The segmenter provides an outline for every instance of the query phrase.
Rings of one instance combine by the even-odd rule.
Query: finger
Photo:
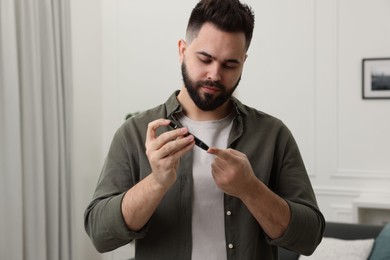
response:
[[[211,147],[207,152],[216,156],[224,160],[229,160],[227,159],[231,158],[231,155],[230,155],[228,150],[218,149],[220,148]]]
[[[156,130],[161,126],[165,126],[169,125],[170,121],[171,120],[163,119],[158,119],[149,123],[148,126],[146,136],[146,143],[150,143],[152,141],[156,139]]]
[[[214,155],[218,156],[218,153],[220,153],[221,149],[214,147],[210,147],[207,152]]]
[[[212,172],[213,174],[221,172],[224,172],[224,166],[226,166],[226,163],[221,159],[217,157],[216,157],[211,165]]]
[[[177,128],[179,129],[172,130],[161,134],[157,137],[155,137],[155,139],[147,145],[149,149],[154,150],[158,150],[167,144],[171,142],[180,138],[184,138],[187,134],[188,136],[188,129],[186,128]]]
[[[241,152],[231,148],[225,149],[225,150],[213,147],[211,148],[210,148],[208,152],[211,154],[213,154],[220,158],[224,160],[227,160],[237,158],[235,159],[241,158],[246,155]]]
[[[243,153],[234,149],[230,148],[228,148],[227,151],[232,155],[239,156],[239,157],[243,155]]]
[[[159,157],[162,158],[175,154],[186,148],[187,146],[193,144],[191,143],[195,143],[194,140],[194,136],[190,135],[185,137],[180,137],[174,140],[171,139],[158,149]]]
[[[188,142],[184,147],[181,147],[181,149],[176,150],[169,155],[173,156],[176,160],[177,159],[181,158],[184,154],[191,150],[195,144],[195,142],[192,138],[192,141]],[[188,138],[190,139],[190,137],[186,137],[183,139]]]

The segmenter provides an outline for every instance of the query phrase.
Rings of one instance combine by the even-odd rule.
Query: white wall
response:
[[[338,0],[265,1],[247,0],[256,13],[256,26],[242,80],[236,94],[245,103],[281,118],[291,129],[299,144],[321,207],[327,220],[353,222],[353,201],[363,194],[374,193],[384,196],[390,194],[390,162],[389,157],[390,137],[390,100],[361,100],[361,59],[371,57],[390,57],[390,51],[390,2],[381,0],[366,1]],[[75,110],[86,114],[77,116],[75,127],[75,139],[80,141],[78,155],[92,154],[86,161],[79,159],[77,167],[85,170],[78,185],[80,198],[84,202],[88,200],[100,171],[102,159],[107,150],[114,132],[123,121],[127,113],[143,110],[164,102],[173,91],[181,86],[180,66],[177,51],[177,41],[183,37],[189,13],[198,0],[165,2],[156,0],[134,1],[124,0],[78,1],[73,0],[73,12],[78,14],[74,36],[76,58],[75,65]],[[80,11],[82,3],[89,5]]]
[[[348,222],[353,221],[353,214],[352,202],[360,196],[365,194],[379,193],[378,197],[388,196],[390,189],[390,168],[389,153],[390,137],[387,133],[390,129],[390,100],[361,100],[361,59],[369,57],[390,57],[390,34],[383,33],[390,30],[390,18],[387,14],[390,10],[390,1],[362,1],[334,0],[332,1],[319,1],[317,7],[317,15],[316,40],[318,46],[316,64],[317,68],[316,77],[317,104],[316,127],[315,150],[318,154],[316,162],[316,174],[313,178],[320,203],[328,219],[344,221]]]
[[[101,13],[101,7],[99,1],[91,0],[71,0],[72,39],[73,84],[73,142],[72,165],[72,219],[73,255],[72,259],[98,260],[103,258],[97,253],[84,230],[83,217],[83,213],[91,199],[94,191],[102,164],[103,153],[102,146],[102,94],[101,65],[102,61],[101,54],[102,50],[101,45],[102,18]]]

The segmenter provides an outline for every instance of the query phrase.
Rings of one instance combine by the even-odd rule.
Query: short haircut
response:
[[[200,0],[193,10],[190,16],[187,27],[186,34],[187,41],[190,42],[196,38],[202,26],[208,22],[212,24],[222,31],[231,32],[242,32],[245,34],[246,42],[246,49],[248,49],[252,38],[254,26],[254,14],[251,8],[247,5],[242,3],[238,0]]]

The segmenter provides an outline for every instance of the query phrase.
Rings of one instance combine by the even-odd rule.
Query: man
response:
[[[127,120],[115,135],[106,160],[92,201],[85,212],[85,227],[98,251],[105,252],[126,244],[135,239],[136,259],[278,259],[278,245],[303,254],[311,254],[322,239],[325,221],[318,208],[314,194],[297,146],[291,133],[281,121],[271,116],[244,105],[232,95],[240,80],[253,32],[254,16],[250,8],[236,0],[201,0],[191,12],[186,34],[186,41],[180,40],[178,45],[184,84],[180,91],[176,92],[163,104]],[[195,136],[211,147],[202,149],[195,145]]]

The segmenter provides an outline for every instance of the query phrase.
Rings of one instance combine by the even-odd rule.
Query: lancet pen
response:
[[[190,133],[186,134],[189,135],[193,135],[194,137],[195,144],[202,149],[206,151],[209,149],[209,146],[207,145],[202,141],[194,135]],[[168,125],[174,129],[176,129],[180,127],[178,126],[171,121]]]

